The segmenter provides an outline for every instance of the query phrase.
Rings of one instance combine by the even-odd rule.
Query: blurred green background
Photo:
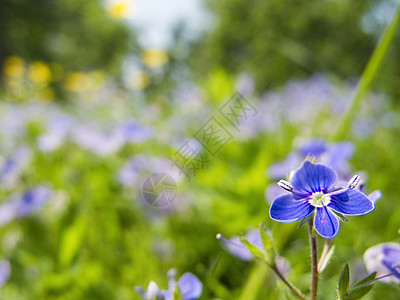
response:
[[[0,289],[0,299],[141,299],[132,287],[139,285],[146,287],[152,279],[167,290],[167,271],[174,266],[180,274],[193,272],[204,284],[202,299],[292,299],[282,294],[283,286],[259,261],[244,262],[227,252],[215,236],[220,232],[226,237],[241,234],[265,222],[271,228],[280,254],[290,261],[289,279],[307,294],[310,280],[307,229],[297,225],[272,222],[269,217],[270,198],[266,196],[266,186],[277,181],[267,172],[270,166],[284,159],[310,138],[321,138],[330,141],[341,118],[354,95],[356,85],[384,29],[392,21],[399,1],[359,1],[337,0],[310,1],[270,0],[172,1],[169,5],[160,0],[145,1],[1,0],[0,5],[0,203],[0,254],[11,266],[10,276]],[[334,257],[321,277],[319,299],[333,299],[341,266],[349,261],[354,281],[367,274],[361,258],[366,249],[376,244],[391,241],[399,242],[400,194],[397,182],[400,171],[399,111],[400,45],[398,32],[371,88],[346,133],[346,139],[354,145],[354,153],[349,162],[351,173],[359,172],[366,181],[366,191],[381,190],[383,195],[370,215],[354,218],[344,224],[333,242],[336,246]],[[232,140],[187,182],[170,160],[187,140],[194,142],[195,134],[210,117],[219,116],[219,109],[237,90],[257,109],[257,117],[251,117],[236,130],[231,126]],[[177,193],[171,206],[161,209],[150,206],[141,199],[143,180],[154,171],[176,175]],[[7,206],[19,195],[39,185],[48,186],[52,195],[39,209],[26,216],[18,215]],[[378,282],[366,299],[399,299],[400,287]],[[154,27],[166,30],[154,35],[147,29]]]

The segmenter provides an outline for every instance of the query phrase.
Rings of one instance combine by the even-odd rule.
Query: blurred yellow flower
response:
[[[6,59],[4,65],[4,74],[9,77],[21,77],[24,75],[25,69],[25,63],[23,59],[19,57],[15,56],[11,56]]]
[[[55,98],[55,94],[53,89],[49,87],[45,87],[39,90],[39,95],[41,99],[46,100],[53,100]]]
[[[129,19],[133,17],[133,1],[123,0],[121,1],[111,1],[108,5],[108,13],[111,17],[119,20],[124,19]]]
[[[138,70],[138,71],[133,72],[129,77],[128,82],[128,84],[132,89],[137,90],[142,90],[146,88],[149,85],[150,81],[148,74],[146,72]]]
[[[29,67],[29,79],[33,82],[37,84],[44,84],[48,83],[51,79],[51,71],[49,67],[46,63],[38,61],[34,61],[36,62],[31,63]]]
[[[142,59],[144,64],[149,67],[153,68],[160,67],[166,63],[168,59],[167,54],[165,51],[158,49],[147,49],[149,50],[145,50],[142,54]]]
[[[104,73],[100,71],[93,71],[88,73],[80,72],[74,72],[67,74],[64,85],[64,89],[74,92],[79,92],[94,91],[100,88],[104,81]]]

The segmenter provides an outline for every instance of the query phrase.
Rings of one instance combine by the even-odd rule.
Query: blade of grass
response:
[[[338,126],[332,137],[333,140],[340,140],[345,139],[348,132],[348,128],[351,126],[351,122],[360,106],[366,92],[367,92],[376,76],[379,69],[385,57],[396,34],[400,21],[400,4],[392,21],[388,24],[379,41],[358,83],[356,92],[350,105],[340,121]]]

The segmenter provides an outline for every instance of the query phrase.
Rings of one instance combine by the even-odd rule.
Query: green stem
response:
[[[319,276],[318,268],[317,251],[317,247],[316,238],[313,232],[313,221],[311,217],[308,222],[310,246],[311,250],[312,275],[311,289],[310,294],[310,299],[312,300],[316,300],[317,298],[318,282],[318,274]]]
[[[352,121],[356,113],[360,106],[365,94],[370,87],[377,74],[378,71],[385,57],[396,34],[397,29],[400,23],[400,4],[392,21],[383,33],[378,44],[369,60],[357,86],[357,89],[350,105],[340,121],[336,131],[333,136],[333,140],[340,140],[345,138]]]
[[[294,285],[290,283],[280,271],[276,265],[277,264],[274,264],[270,266],[271,268],[275,273],[286,285],[292,292],[296,297],[302,300],[307,300],[307,299]]]

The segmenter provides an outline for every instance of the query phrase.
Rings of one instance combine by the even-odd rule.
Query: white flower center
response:
[[[327,195],[322,192],[314,192],[310,197],[308,201],[310,202],[308,203],[315,207],[321,207],[326,206],[331,202],[331,198]]]

